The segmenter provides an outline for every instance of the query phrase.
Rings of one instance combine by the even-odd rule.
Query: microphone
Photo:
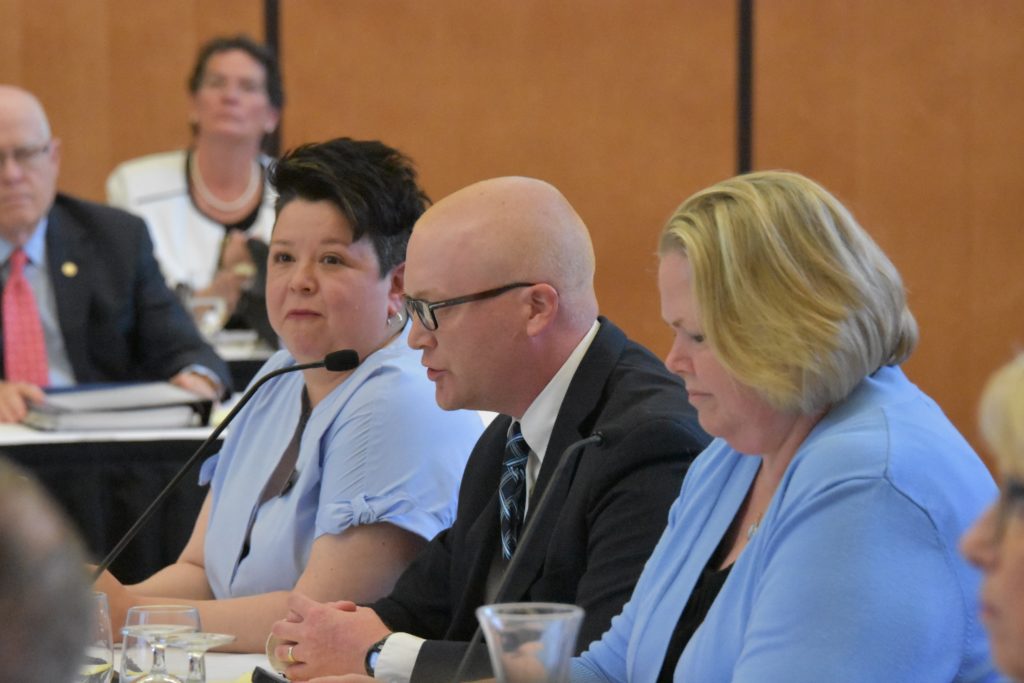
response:
[[[596,431],[590,436],[579,440],[571,444],[564,450],[546,487],[540,494],[536,505],[528,516],[516,549],[502,575],[495,596],[494,603],[500,603],[507,599],[506,593],[511,579],[526,553],[524,552],[533,536],[537,520],[546,509],[556,484],[561,479],[569,461],[574,453],[590,445],[604,445],[608,440],[602,431]],[[482,627],[478,624],[451,682],[460,683],[468,665],[475,647],[482,636]]]
[[[321,365],[331,372],[343,372],[354,369],[360,364],[360,361],[357,352],[351,349],[344,349],[327,354],[323,362],[300,366],[304,369],[316,368]],[[289,371],[299,369],[299,367],[293,367],[284,370]],[[281,375],[281,369],[275,372]]]
[[[349,349],[330,352],[322,361],[279,368],[266,374],[256,381],[172,478],[97,567],[93,577],[94,582],[113,563],[164,502],[179,482],[205,453],[209,447],[232,421],[239,411],[266,382],[275,377],[292,372],[323,367],[332,372],[343,372],[356,368],[360,363],[357,352]]]

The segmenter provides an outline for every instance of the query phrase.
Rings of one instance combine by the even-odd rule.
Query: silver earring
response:
[[[387,328],[393,330],[400,330],[405,325],[405,313],[403,310],[399,310],[387,318],[386,323]]]

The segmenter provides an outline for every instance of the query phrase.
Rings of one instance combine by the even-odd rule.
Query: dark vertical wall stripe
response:
[[[753,0],[738,0],[738,41],[737,116],[737,173],[745,173],[752,170],[753,112]]]
[[[280,46],[280,34],[279,15],[280,7],[279,0],[264,0],[264,42],[277,56],[279,67],[283,67],[282,62],[283,58]],[[268,154],[275,157],[280,155],[282,125],[279,123],[278,127],[271,135],[266,146]],[[283,120],[284,113],[282,110],[281,115]]]

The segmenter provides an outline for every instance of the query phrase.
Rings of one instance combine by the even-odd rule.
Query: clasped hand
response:
[[[297,682],[319,680],[318,677],[332,676],[323,683],[342,679],[332,677],[347,674],[363,674],[365,670],[365,658],[368,648],[391,632],[371,608],[360,607],[349,601],[318,603],[299,593],[293,593],[288,600],[289,613],[286,618],[275,623],[271,632],[279,641],[274,654],[281,662],[293,661],[284,672],[290,680]]]

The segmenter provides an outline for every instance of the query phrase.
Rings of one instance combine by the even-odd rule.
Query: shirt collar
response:
[[[578,368],[597,333],[600,326],[596,320],[587,333],[578,344],[561,367],[527,409],[519,421],[523,436],[532,451],[542,461],[548,445],[559,410],[574,376]]]
[[[37,266],[44,264],[46,255],[45,244],[45,238],[48,226],[48,216],[44,215],[40,220],[35,229],[32,235],[26,243],[24,249],[29,262]],[[14,245],[5,239],[0,238],[0,263],[7,263],[14,250]]]

